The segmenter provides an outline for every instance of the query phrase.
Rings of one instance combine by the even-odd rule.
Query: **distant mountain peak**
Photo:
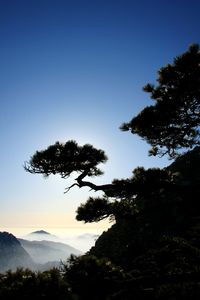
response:
[[[31,234],[39,234],[52,235],[48,232],[43,230],[39,230],[37,231],[31,232]]]
[[[52,240],[50,241],[56,240],[57,242],[58,238],[58,237],[44,230],[39,230],[32,232],[27,235],[26,235],[25,239],[27,238],[29,240]]]

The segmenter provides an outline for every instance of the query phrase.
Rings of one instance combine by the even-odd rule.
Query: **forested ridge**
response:
[[[131,178],[116,180],[99,186],[89,180],[103,173],[98,164],[107,162],[107,157],[103,150],[95,148],[88,144],[81,146],[75,141],[67,141],[65,144],[58,142],[44,150],[36,152],[25,165],[25,170],[33,174],[42,174],[47,177],[51,175],[57,174],[66,179],[73,173],[77,174],[74,183],[66,188],[66,193],[69,189],[87,187],[95,191],[102,191],[102,197],[89,197],[86,203],[77,208],[77,220],[88,222],[97,222],[105,218],[112,218],[116,223],[98,238],[94,247],[85,255],[78,257],[72,256],[70,260],[62,264],[60,269],[55,269],[42,273],[34,273],[28,270],[19,270],[14,273],[8,272],[0,277],[0,297],[15,297],[18,293],[22,299],[41,299],[53,296],[58,299],[97,300],[104,300],[159,299],[164,300],[181,299],[200,299],[200,144],[200,54],[199,45],[194,44],[184,53],[174,58],[173,62],[165,66],[159,70],[156,85],[148,84],[144,87],[144,91],[150,94],[154,104],[147,107],[131,120],[121,125],[121,129],[138,135],[151,146],[148,154],[156,156],[169,156],[169,166],[163,169],[155,168],[146,169],[142,167],[134,169]]]

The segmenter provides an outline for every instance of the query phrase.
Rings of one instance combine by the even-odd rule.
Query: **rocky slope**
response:
[[[18,267],[24,267],[33,268],[35,267],[35,263],[27,252],[22,246],[15,236],[7,232],[0,232],[0,272],[3,272],[9,269],[14,270]]]

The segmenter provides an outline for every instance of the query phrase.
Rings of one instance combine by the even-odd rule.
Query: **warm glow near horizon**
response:
[[[96,230],[98,228],[105,230],[109,228],[113,223],[108,220],[104,220],[97,223],[96,222],[92,223],[85,223],[80,221],[76,221],[75,215],[68,215],[60,213],[56,214],[52,214],[48,213],[43,213],[40,215],[36,215],[31,213],[23,214],[14,214],[4,215],[1,220],[0,228],[36,228],[55,228],[53,229],[60,228],[68,228],[78,229],[82,231],[92,230]]]

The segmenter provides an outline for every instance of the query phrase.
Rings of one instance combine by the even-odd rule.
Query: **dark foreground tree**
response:
[[[126,131],[130,129],[132,133],[137,133],[149,143],[152,147],[150,153],[154,155],[159,154],[163,155],[167,154],[172,158],[185,149],[192,149],[199,144],[200,106],[200,53],[198,45],[192,45],[187,52],[175,58],[173,64],[169,64],[159,70],[158,86],[148,84],[144,89],[149,92],[155,101],[155,105],[147,107],[137,116],[133,118],[131,122],[123,124],[122,129]],[[120,200],[130,198],[134,199],[140,194],[154,189],[158,186],[162,188],[173,181],[172,174],[164,170],[151,169],[146,171],[141,168],[135,169],[131,178],[120,180],[115,180],[111,183],[102,185],[98,185],[86,179],[92,177],[104,174],[98,165],[106,162],[107,158],[103,150],[96,149],[92,145],[88,144],[82,146],[78,145],[76,141],[69,141],[63,144],[58,142],[42,151],[37,151],[25,165],[25,170],[31,173],[47,176],[54,174],[59,174],[62,178],[66,178],[75,172],[77,173],[76,182],[66,189],[66,191],[75,186],[81,187],[88,187],[95,191],[101,191],[106,195],[102,199],[98,197],[92,204],[91,197],[88,201],[85,217],[83,205],[78,210],[77,220],[84,220],[87,222],[98,221],[110,215],[116,215],[120,209],[116,199]],[[109,197],[116,202],[110,206],[105,197]],[[93,211],[95,215],[92,218],[92,206],[94,205]],[[87,214],[87,209],[90,216],[89,218]],[[133,210],[135,203],[131,209]]]
[[[167,154],[173,158],[184,148],[192,149],[197,145],[199,145],[200,105],[200,53],[198,45],[192,45],[187,52],[175,58],[173,64],[169,64],[159,70],[158,74],[157,85],[148,84],[144,87],[144,91],[150,93],[151,97],[155,102],[155,104],[147,107],[142,111],[128,123],[124,123],[121,127],[122,130],[130,130],[133,134],[137,134],[149,143],[152,147],[150,151],[150,155],[162,155]]]
[[[200,53],[198,45],[193,45],[183,55],[176,57],[173,63],[159,70],[158,85],[154,87],[148,84],[145,89],[155,101],[155,105],[146,108],[129,122],[122,125],[122,130],[128,130],[139,135],[151,145],[150,155],[162,155],[167,154],[171,158],[177,158],[169,167],[163,169],[153,168],[146,170],[142,167],[136,168],[130,178],[124,179],[115,179],[110,183],[99,185],[92,182],[90,178],[104,174],[98,165],[106,162],[107,158],[104,152],[88,144],[81,146],[74,141],[69,141],[63,144],[58,142],[42,151],[37,151],[25,165],[25,170],[34,174],[42,174],[47,177],[52,174],[58,174],[65,179],[73,173],[78,173],[74,183],[65,190],[69,191],[72,187],[82,188],[87,187],[95,191],[102,191],[102,196],[95,198],[90,197],[86,203],[81,205],[77,210],[77,220],[88,222],[96,222],[108,217],[117,220],[112,228],[102,235],[97,241],[95,247],[91,249],[89,254],[101,258],[106,257],[126,272],[124,283],[120,285],[120,290],[116,288],[116,293],[104,299],[132,299],[134,293],[135,299],[190,299],[200,297],[200,212],[199,198],[200,194],[200,175],[199,171],[200,161],[200,134],[199,130],[200,122]],[[80,274],[85,281],[91,280],[92,266],[99,268],[100,276],[104,276],[101,272],[106,265],[99,265],[98,260],[88,257],[72,261],[71,268],[67,268],[67,277],[73,286]],[[81,299],[85,299],[84,286],[80,285],[84,295]],[[197,293],[190,293],[194,286]],[[97,294],[92,298],[99,299]],[[178,297],[179,292],[182,298]],[[174,253],[173,257],[170,253]]]

